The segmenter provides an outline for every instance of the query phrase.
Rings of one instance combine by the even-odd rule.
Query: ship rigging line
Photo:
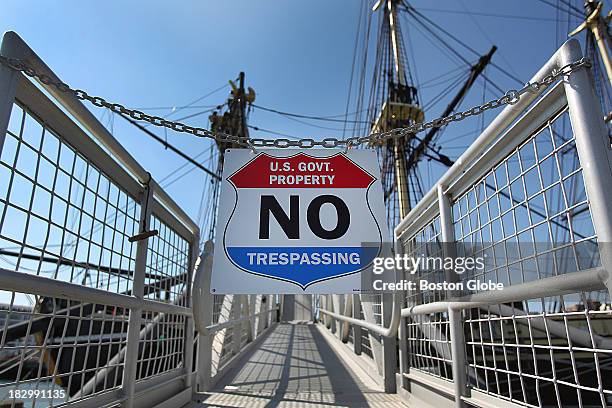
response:
[[[408,12],[421,27],[428,31],[432,35],[444,46],[457,57],[467,65],[471,65],[470,62],[445,41],[442,37],[436,33],[429,27],[426,24],[419,20],[415,14],[411,12],[414,8],[409,8]],[[494,82],[487,77],[481,74],[481,76],[499,92],[504,93],[503,89]],[[417,12],[419,15],[429,21],[428,19],[421,14]]]
[[[166,118],[179,112],[182,110],[190,107],[204,99],[228,87],[229,85],[230,84],[226,83],[221,86],[207,93],[206,94],[195,99],[189,103],[176,109],[175,109],[166,116]]]
[[[311,123],[305,121],[292,116],[284,115],[283,115],[286,119],[308,126],[320,129],[332,131],[341,132],[345,129],[323,126]],[[352,128],[354,129],[346,129],[346,131],[354,131],[359,130],[356,128]],[[365,122],[369,124],[371,122]]]
[[[478,16],[490,17],[510,19],[516,19],[534,21],[543,21],[556,22],[556,19],[543,17],[530,16],[512,15],[506,14],[490,13],[470,11],[466,11],[445,9],[427,8],[419,7],[419,10],[432,12],[436,12],[454,14],[460,14]]]
[[[583,16],[580,15],[581,11],[569,3],[564,1],[561,2],[566,5],[568,7],[567,9],[563,8],[558,4],[553,3],[547,0],[539,0],[540,2],[555,8],[560,11],[565,12],[568,14],[580,19],[583,19]]]
[[[416,15],[421,18],[427,21],[431,25],[442,32],[472,53],[477,56],[481,56],[475,49],[471,47],[454,35],[427,17],[421,13],[413,7],[403,2],[403,5],[406,11],[417,21]],[[493,62],[490,64],[497,69],[505,75],[511,79],[522,85],[524,84],[524,81],[509,72],[500,66]],[[451,47],[445,42],[442,43],[448,47]],[[425,26],[430,32],[432,30]],[[424,25],[421,21],[420,23]]]
[[[221,108],[224,105],[219,105],[215,107],[187,115],[176,119],[176,121],[182,121],[182,120],[198,116],[204,114],[212,112]]]
[[[423,110],[426,110],[433,106],[445,97],[454,89],[468,78],[471,72],[465,72],[456,78],[453,78],[453,82],[446,86],[443,90],[433,97],[427,102],[423,104]]]
[[[176,108],[173,107],[171,112],[164,116],[162,118],[167,119],[171,116],[183,110],[191,107],[197,103],[223,89],[230,85],[227,83],[195,99],[189,103],[180,107]],[[175,121],[178,121],[195,116],[199,114],[205,113],[214,110],[214,108],[181,118]],[[149,125],[142,125],[145,129]]]
[[[283,136],[291,139],[298,140],[299,140],[299,137],[298,137],[280,132],[270,130],[253,125],[247,125],[247,127],[256,131],[258,131],[275,135]]]
[[[147,129],[142,125],[138,123],[132,119],[122,114],[118,115],[158,142],[162,144],[166,148],[172,151],[180,156],[216,180],[220,180],[221,178],[218,174],[207,168],[179,149]]]
[[[287,112],[261,106],[260,105],[252,104],[251,106],[257,109],[278,114],[283,116],[299,118],[316,120],[323,121],[345,123],[363,123],[370,124],[370,122],[366,121],[351,120],[339,119],[333,119],[336,117],[348,117],[352,113],[348,113],[343,115],[321,116],[307,115]]]
[[[349,118],[349,108],[350,104],[354,78],[356,69],[357,56],[357,52],[360,42],[360,36],[362,28],[362,22],[364,13],[364,9],[367,14],[368,4],[367,6],[367,2],[360,7],[360,12],[359,16],[357,29],[355,35],[355,40],[351,68],[351,73],[349,79],[349,86],[345,109],[345,114],[344,119]],[[347,124],[345,120],[343,127],[342,137],[345,138]],[[354,116],[357,117],[357,112]]]

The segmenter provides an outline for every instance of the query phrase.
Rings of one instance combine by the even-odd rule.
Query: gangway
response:
[[[15,32],[5,33],[0,55],[45,75],[43,81],[32,80],[31,72],[0,66],[0,304],[0,407],[179,407],[332,406],[487,407],[612,406],[612,321],[609,280],[612,263],[612,156],[601,113],[578,42],[567,41],[532,79],[529,90],[502,111],[395,230],[397,252],[408,255],[436,251],[456,257],[443,243],[458,243],[461,250],[495,251],[500,261],[481,276],[461,275],[460,280],[486,279],[505,284],[505,290],[444,291],[430,288],[376,295],[219,295],[210,293],[213,243],[201,244],[198,227],[78,99],[84,94],[51,84],[60,80]],[[438,282],[445,276],[405,275],[405,279]],[[570,64],[577,68],[559,78],[554,74]]]

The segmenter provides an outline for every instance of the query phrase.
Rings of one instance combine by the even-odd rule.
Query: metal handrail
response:
[[[368,330],[369,332],[374,333],[383,337],[392,337],[396,335],[401,318],[401,296],[393,292],[392,309],[392,316],[388,327],[379,326],[376,323],[368,322],[364,320],[351,317],[340,314],[321,308],[320,307],[319,312],[344,322],[362,327]]]
[[[364,320],[351,317],[330,311],[323,308],[319,308],[319,312],[346,323],[356,325],[366,329],[371,332],[387,338],[394,337],[397,333],[401,319],[401,314],[402,298],[397,292],[393,292],[392,297],[392,312],[390,321],[388,327],[384,327],[372,322],[368,322]],[[349,330],[342,330],[342,340],[344,341],[348,340]],[[394,243],[396,253],[400,253],[401,249],[399,245],[399,240]],[[396,279],[399,271],[395,270]]]
[[[445,301],[440,301],[403,308],[401,312],[401,317],[407,317],[445,312],[449,310],[463,310],[519,301],[526,299],[555,296],[573,293],[583,290],[588,291],[605,289],[604,283],[608,277],[608,272],[599,267],[587,270],[549,277],[521,284],[506,286],[504,290],[483,292],[456,298],[451,298]]]
[[[262,312],[251,314],[237,319],[229,320],[225,322],[208,325],[206,322],[204,313],[209,313],[211,309],[207,306],[206,297],[213,296],[210,292],[210,280],[212,269],[212,264],[214,249],[214,244],[210,240],[205,243],[201,256],[195,268],[192,281],[192,294],[193,313],[195,326],[199,333],[209,335],[226,328],[231,327],[238,323],[254,319],[254,318],[280,310],[278,306],[274,306],[269,309]]]
[[[74,300],[90,303],[116,306],[129,309],[140,308],[153,312],[175,314],[191,317],[192,312],[189,308],[169,303],[165,303],[143,298],[140,299],[131,295],[110,292],[100,289],[31,274],[0,268],[0,280],[2,284],[1,289],[5,290],[63,299]]]

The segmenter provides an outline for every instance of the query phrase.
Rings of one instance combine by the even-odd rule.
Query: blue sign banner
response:
[[[297,284],[304,289],[311,284],[325,280],[357,272],[367,267],[380,252],[380,247],[245,247],[226,247],[228,256],[235,265],[248,272],[290,282]]]

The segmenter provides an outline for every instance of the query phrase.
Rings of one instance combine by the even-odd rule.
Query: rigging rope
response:
[[[339,117],[349,117],[350,113],[343,115],[321,116],[307,115],[292,113],[287,112],[265,107],[255,104],[251,104],[255,108],[261,110],[278,114],[284,116],[315,120],[332,122],[347,123],[364,123],[371,124],[367,121],[362,121],[342,119],[333,119]]]
[[[422,18],[429,24],[439,30],[469,51],[477,56],[481,56],[475,49],[471,47],[454,35],[421,13],[413,7],[403,3],[405,10],[414,17],[416,13],[420,18]],[[519,78],[493,62],[489,63],[501,72],[508,77],[521,84],[524,83]],[[419,20],[415,18],[415,20]]]

